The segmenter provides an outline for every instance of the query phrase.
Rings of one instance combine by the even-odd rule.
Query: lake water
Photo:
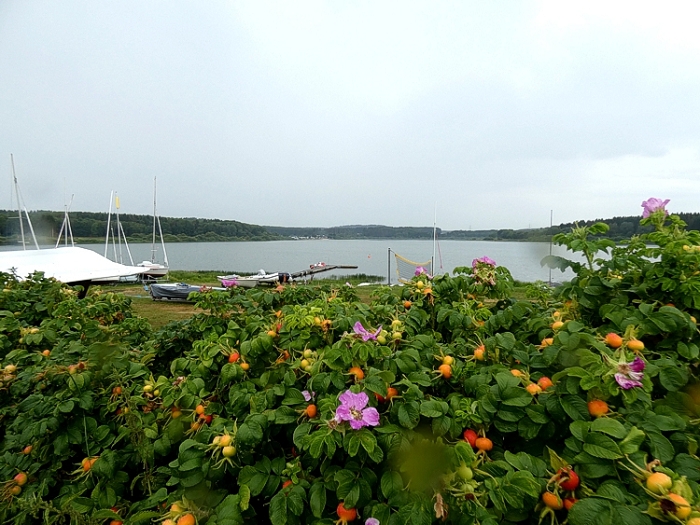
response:
[[[358,265],[358,270],[336,270],[322,275],[344,275],[361,273],[386,277],[388,269],[388,249],[410,260],[418,262],[430,261],[433,253],[433,242],[429,240],[292,240],[286,241],[190,243],[177,243],[165,244],[171,269],[178,270],[212,270],[224,273],[255,273],[261,269],[271,272],[294,272],[309,268],[309,265],[322,261],[329,264]],[[550,269],[540,266],[541,259],[549,253],[550,247],[549,243],[469,241],[440,241],[438,245],[435,268],[437,273],[452,273],[454,268],[460,266],[470,266],[472,259],[486,255],[510,270],[515,279],[530,282],[538,280],[548,281]],[[135,263],[150,259],[151,245],[133,243],[129,246]],[[573,274],[552,270],[552,280],[560,282],[571,278]],[[104,254],[104,245],[89,244],[80,246]],[[391,281],[396,282],[396,263],[392,252],[391,259]],[[553,246],[554,255],[568,256],[563,247]],[[126,265],[129,258],[123,250]],[[162,252],[159,245],[158,254],[162,258]]]

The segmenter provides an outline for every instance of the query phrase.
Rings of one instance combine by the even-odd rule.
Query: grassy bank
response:
[[[198,312],[193,303],[166,300],[156,301],[152,299],[149,293],[142,284],[117,284],[101,287],[121,293],[131,298],[134,310],[138,315],[148,320],[152,327],[157,330],[171,321],[179,321],[187,319]],[[323,279],[316,279],[307,285],[299,284],[299,286],[309,286],[327,284],[334,286],[341,286],[348,282],[355,287],[361,301],[367,304],[371,303],[371,294],[384,283],[381,277],[361,274],[346,276],[335,276]],[[184,282],[206,286],[221,286],[215,275],[223,273],[214,271],[171,271],[168,282]],[[513,294],[513,298],[522,300],[527,298],[526,290],[531,283],[516,282]],[[357,286],[361,283],[372,283],[364,286]],[[395,287],[397,295],[401,288]]]

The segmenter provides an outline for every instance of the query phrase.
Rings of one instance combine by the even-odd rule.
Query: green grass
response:
[[[135,314],[148,320],[152,327],[157,330],[171,321],[178,321],[187,319],[199,311],[194,306],[194,304],[180,301],[153,300],[143,284],[129,283],[120,283],[100,286],[99,288],[123,294],[132,299],[132,306]],[[168,282],[174,283],[185,282],[189,284],[212,286],[221,286],[216,276],[225,273],[220,271],[171,271],[168,277]],[[339,276],[329,279],[315,279],[306,285],[312,286],[326,284],[333,286],[341,286],[348,282],[355,286],[359,283],[377,281],[381,277],[359,274],[348,276]],[[369,304],[371,292],[381,285],[381,283],[356,288],[360,300]]]
[[[133,310],[136,314],[148,320],[154,329],[159,329],[171,321],[178,321],[187,319],[199,311],[191,303],[165,300],[157,301],[153,300],[142,284],[118,284],[105,286],[101,288],[124,294],[132,299]],[[341,286],[348,282],[354,286],[360,300],[368,305],[371,301],[371,293],[385,283],[382,277],[363,274],[346,276],[335,276],[323,279],[317,278],[307,284],[311,286],[323,284],[328,284],[333,287]],[[224,273],[213,271],[170,271],[169,282],[186,282],[190,284],[213,286],[221,286],[216,276]],[[518,300],[527,300],[526,290],[530,283],[516,282],[512,297]],[[365,282],[375,283],[367,286],[356,286]],[[395,287],[396,294],[400,293],[401,288]]]

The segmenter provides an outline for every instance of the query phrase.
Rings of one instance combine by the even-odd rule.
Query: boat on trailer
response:
[[[191,285],[186,283],[155,283],[148,286],[150,294],[154,300],[173,300],[186,301],[191,293],[195,292],[218,291],[225,291],[225,288],[204,286]]]

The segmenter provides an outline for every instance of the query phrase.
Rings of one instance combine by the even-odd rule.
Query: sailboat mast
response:
[[[151,263],[155,263],[156,257],[156,243],[155,245],[156,239],[156,179],[158,178],[154,177],[153,203],[153,217],[152,240],[152,246]]]
[[[435,269],[436,253],[436,244],[437,240],[436,227],[436,210],[437,204],[435,204],[434,213],[433,239],[433,246],[432,265],[431,272],[434,276],[436,273]]]
[[[108,254],[109,241],[110,227],[112,207],[112,204],[114,196],[114,190],[112,190],[110,194],[110,201],[108,214],[107,229],[105,241],[105,248],[104,257],[107,258]]]
[[[74,240],[72,232],[72,228],[70,222],[69,214],[72,204],[74,197],[72,193],[70,201],[66,209],[65,217],[66,227],[66,247],[68,244],[68,237],[70,237],[71,246],[75,246]]]
[[[40,250],[32,224],[26,206],[24,206],[25,215],[26,215],[31,234],[36,248],[38,250]]]
[[[119,216],[119,212],[120,204],[118,195],[116,195],[115,200],[116,215],[117,235],[117,241],[119,249],[118,254],[118,261],[117,256],[116,250],[115,253],[115,261],[120,263],[118,264],[123,264],[123,259],[121,237],[121,225]]]
[[[26,250],[26,247],[24,230],[20,200],[19,196],[18,183],[16,176],[14,163],[13,154],[10,154],[11,160],[13,179],[15,193],[17,201],[17,206],[19,223],[20,229],[21,241],[23,250]]]

